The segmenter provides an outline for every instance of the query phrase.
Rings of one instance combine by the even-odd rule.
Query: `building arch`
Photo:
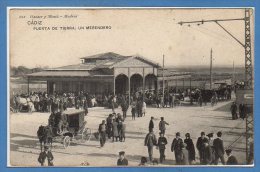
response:
[[[152,91],[157,90],[157,77],[153,74],[149,73],[151,74],[147,74],[145,77],[145,90],[154,90]]]
[[[136,73],[132,75],[131,74],[130,81],[130,90],[132,94],[137,93],[135,92],[139,92],[143,90],[143,79],[142,75],[138,74],[140,73]]]
[[[129,89],[129,85],[128,87],[129,83],[128,85],[129,80],[127,76],[128,75],[122,74],[120,74],[116,76],[115,79],[115,92],[116,94],[120,94],[124,95],[127,94],[127,93]]]

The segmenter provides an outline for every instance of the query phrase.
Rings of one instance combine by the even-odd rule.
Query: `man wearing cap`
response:
[[[155,134],[154,135],[153,130],[150,130],[148,134],[146,135],[144,145],[147,146],[148,150],[148,152],[149,158],[152,163],[153,160],[153,146],[156,145],[157,145],[157,140]]]
[[[164,117],[161,117],[161,121],[159,123],[159,128],[160,132],[164,135],[165,134],[166,126],[166,125],[170,125],[165,121],[164,122]]]
[[[217,165],[218,165],[218,162],[220,158],[222,164],[224,165],[225,163],[224,155],[224,151],[223,140],[221,138],[222,134],[223,133],[219,131],[217,134],[217,137],[218,138],[214,139],[213,144],[215,151],[215,160],[214,164]]]
[[[171,151],[173,152],[174,150],[176,163],[178,165],[181,165],[183,161],[184,157],[182,150],[184,148],[184,144],[182,139],[180,138],[180,134],[178,131],[176,134],[176,138],[174,138],[171,146]]]
[[[111,138],[113,134],[112,129],[113,131],[113,124],[112,126],[113,121],[113,117],[112,114],[109,114],[109,115],[106,120],[107,125],[106,126],[106,132],[108,135],[108,139],[110,139]]]
[[[238,165],[238,162],[235,156],[233,155],[232,154],[232,150],[230,149],[229,149],[225,150],[225,151],[228,157],[228,159],[226,163],[226,165]]]
[[[125,152],[124,151],[120,151],[119,154],[119,158],[117,162],[117,166],[128,166],[128,161],[125,157]]]
[[[184,141],[185,145],[186,143],[186,148],[188,152],[188,156],[189,164],[192,165],[192,164],[195,160],[195,150],[194,146],[193,141],[190,136],[190,133],[186,133],[185,135],[186,139]]]
[[[165,151],[166,147],[165,147],[167,143],[167,139],[164,137],[163,133],[160,133],[160,137],[158,139],[158,145],[160,156],[160,163],[164,162],[162,161],[165,160]]]
[[[106,127],[105,120],[102,120],[102,122],[99,126],[99,131],[98,129],[100,136],[100,146],[103,147],[106,141]]]
[[[154,122],[153,121],[154,117],[151,117],[149,124],[149,131],[153,131],[154,127]]]
[[[38,156],[38,161],[41,165],[42,166],[48,166],[46,165],[50,166],[53,166],[53,162],[52,162],[54,158],[50,150],[49,149],[49,148],[46,144],[44,147],[44,151],[40,153],[39,158]],[[48,164],[46,164],[46,163],[46,158],[48,162]]]
[[[208,140],[205,136],[205,132],[201,132],[201,138],[200,136],[197,140],[196,147],[197,148],[199,152],[200,162],[202,164],[204,160],[205,143],[208,143]]]

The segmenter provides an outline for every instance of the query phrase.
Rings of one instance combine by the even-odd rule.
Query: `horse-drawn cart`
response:
[[[86,123],[87,123],[84,119],[85,114],[83,110],[80,110],[74,109],[72,110],[68,110],[63,112],[62,114],[54,115],[54,125],[49,125],[44,127],[40,126],[38,131],[37,134],[41,143],[48,143],[52,144],[53,140],[55,142],[60,142],[63,144],[64,148],[66,148],[70,146],[71,141],[75,140],[79,140],[82,142],[80,143],[88,142],[90,139],[92,135],[91,129],[86,127]],[[64,114],[63,119],[66,119],[65,123],[66,123],[65,128],[63,124],[62,127],[59,126],[61,121],[60,116]],[[43,138],[41,142],[41,137]]]

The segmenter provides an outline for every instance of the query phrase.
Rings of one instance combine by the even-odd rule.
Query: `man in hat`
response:
[[[165,147],[167,143],[167,139],[164,137],[163,133],[160,133],[160,137],[158,139],[158,145],[160,156],[160,163],[164,162],[162,161],[165,160],[165,151],[166,147]]]
[[[231,108],[232,120],[236,120],[237,118],[237,107],[236,102],[232,102],[234,103],[232,104],[230,110]]]
[[[119,137],[118,128],[118,123],[115,118],[114,120],[113,118],[112,126],[112,130],[113,134],[112,138],[113,136],[112,140],[113,142],[116,141],[117,142]]]
[[[106,127],[106,132],[108,135],[108,139],[110,139],[112,137],[113,133],[112,129],[113,131],[113,123],[112,125],[113,121],[113,115],[111,114],[110,113],[106,120],[107,126],[106,124],[107,129]]]
[[[201,138],[200,136],[197,140],[196,147],[197,148],[199,152],[200,162],[202,164],[204,160],[205,143],[208,143],[208,140],[205,136],[205,132],[201,132]]]
[[[229,149],[225,150],[225,151],[228,157],[226,164],[227,165],[238,165],[238,162],[235,156],[233,155],[232,154],[232,149]]]
[[[123,103],[121,105],[122,110],[123,114],[123,119],[125,119],[127,114],[128,107],[128,103],[124,100],[126,99],[123,99]]]
[[[173,140],[171,147],[171,151],[173,152],[174,150],[176,163],[177,165],[181,165],[184,157],[183,158],[183,154],[182,149],[184,148],[184,144],[182,139],[180,137],[180,133],[178,132],[177,131],[176,136]]]
[[[215,160],[215,151],[213,143],[213,140],[214,142],[213,137],[214,133],[209,133],[208,135],[207,133],[208,139],[209,149],[211,152],[211,158],[212,162],[209,164],[214,164]]]
[[[157,145],[157,140],[155,134],[154,135],[153,130],[150,130],[148,134],[147,134],[145,138],[144,145],[147,146],[148,150],[148,152],[149,158],[152,163],[153,160],[153,146],[156,145]]]
[[[128,161],[125,157],[125,152],[124,151],[120,151],[119,154],[119,158],[117,162],[117,166],[128,166]]]
[[[85,112],[85,116],[87,116],[88,112],[88,103],[87,99],[84,99],[83,107],[84,107]]]
[[[195,161],[195,148],[193,142],[193,141],[190,136],[190,133],[186,133],[185,135],[186,139],[184,141],[185,145],[186,143],[186,148],[188,152],[188,160],[190,165],[192,165]]]
[[[218,162],[220,158],[222,164],[224,165],[225,163],[224,155],[224,151],[223,140],[221,139],[222,135],[222,132],[219,131],[217,134],[217,138],[215,140],[214,138],[213,144],[215,151],[215,160],[214,164],[217,165],[218,165]]]
[[[164,135],[165,134],[166,126],[166,125],[170,125],[165,121],[164,122],[164,117],[161,117],[161,121],[159,123],[159,128],[160,132]]]
[[[99,130],[100,140],[100,146],[103,147],[106,141],[106,127],[105,120],[102,120],[102,122],[99,126]]]
[[[38,161],[41,165],[42,166],[48,166],[46,165],[51,166],[53,166],[53,160],[54,158],[48,146],[46,144],[44,147],[44,151],[40,153],[39,158],[38,156]],[[48,164],[46,164],[46,163],[46,158],[48,162]]]
[[[154,127],[154,122],[153,121],[154,117],[151,117],[149,124],[149,131],[153,131]]]

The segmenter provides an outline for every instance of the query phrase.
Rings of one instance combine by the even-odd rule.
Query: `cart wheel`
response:
[[[90,139],[92,135],[91,129],[87,128],[84,128],[83,132],[82,133],[82,142],[88,142]]]
[[[63,140],[63,145],[65,149],[70,146],[70,137],[69,136],[65,136]]]

